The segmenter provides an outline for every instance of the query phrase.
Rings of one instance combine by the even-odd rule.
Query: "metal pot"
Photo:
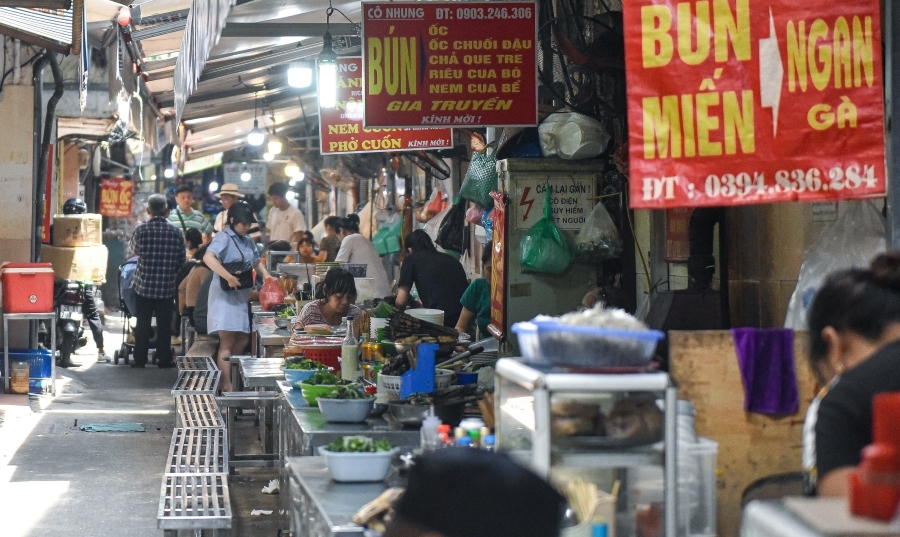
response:
[[[420,427],[430,408],[430,405],[414,405],[403,401],[398,402],[392,402],[388,403],[390,413],[393,418],[404,426]]]

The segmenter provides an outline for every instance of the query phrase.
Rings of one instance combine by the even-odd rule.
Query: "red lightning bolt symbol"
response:
[[[535,199],[527,199],[530,192],[530,187],[526,187],[523,191],[522,197],[519,203],[520,206],[528,206],[522,218],[523,222],[527,219]]]

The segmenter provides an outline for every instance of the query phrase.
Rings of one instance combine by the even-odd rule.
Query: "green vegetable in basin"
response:
[[[331,385],[346,384],[337,375],[324,371],[316,371],[308,380],[304,381],[305,384],[314,385]]]
[[[325,370],[327,369],[325,365],[308,359],[306,359],[296,362],[287,363],[284,367],[286,369],[309,370]]]
[[[367,394],[362,386],[358,384],[352,384],[350,385],[342,386],[329,394],[321,396],[321,398],[334,399],[368,399],[374,397]]]
[[[327,446],[327,450],[332,452],[355,453],[366,453],[390,451],[393,447],[388,440],[384,439],[374,440],[368,437],[362,436],[345,436],[340,439],[336,440]]]
[[[281,318],[289,318],[293,316],[293,313],[292,308],[288,307],[279,311],[276,315],[276,317]]]

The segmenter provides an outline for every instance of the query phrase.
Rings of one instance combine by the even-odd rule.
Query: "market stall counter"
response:
[[[339,537],[364,536],[364,529],[351,521],[354,514],[365,505],[375,499],[391,486],[403,486],[393,469],[385,481],[373,483],[335,483],[330,477],[323,457],[288,457],[285,469],[288,476],[288,486],[287,495],[290,499],[289,518],[291,534],[296,537]]]
[[[265,357],[282,357],[284,346],[289,343],[291,336],[291,331],[286,328],[280,328],[275,325],[275,320],[274,316],[255,316],[252,328],[252,334],[251,349],[256,356]]]
[[[744,508],[740,531],[741,537],[809,537],[875,535],[898,535],[898,531],[888,523],[853,516],[850,514],[846,498],[785,497],[779,500],[753,501]]]

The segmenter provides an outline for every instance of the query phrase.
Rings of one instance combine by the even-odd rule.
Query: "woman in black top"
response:
[[[827,386],[827,393],[821,397],[815,424],[815,469],[818,475],[817,489],[820,496],[847,496],[849,474],[861,460],[860,450],[872,442],[872,398],[879,393],[900,391],[900,252],[878,255],[868,270],[854,269],[837,272],[829,276],[817,293],[809,311],[808,321],[811,366],[821,384]]]
[[[460,300],[469,283],[464,269],[459,261],[446,253],[438,252],[431,239],[424,230],[415,230],[406,237],[404,244],[409,254],[402,263],[395,306],[402,309],[409,307],[411,290],[414,284],[423,307],[442,310],[444,314],[444,326],[454,328],[462,310]]]

